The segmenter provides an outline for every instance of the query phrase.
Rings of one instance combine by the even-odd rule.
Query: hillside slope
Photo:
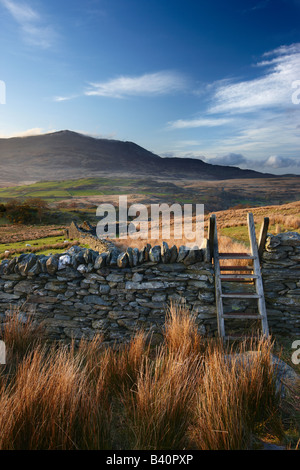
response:
[[[132,142],[103,139],[97,139],[70,131],[61,131],[43,135],[19,138],[0,139],[0,182],[9,182],[13,183],[70,179],[74,178],[107,175],[163,176],[176,178],[191,177],[204,180],[209,179],[256,178],[273,176],[249,170],[242,170],[236,167],[214,165],[206,163],[201,160],[188,158],[162,158]]]

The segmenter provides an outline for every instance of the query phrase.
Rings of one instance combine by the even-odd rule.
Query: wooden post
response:
[[[256,287],[256,292],[258,296],[258,310],[261,317],[263,334],[267,336],[269,335],[269,331],[268,326],[266,308],[262,280],[258,252],[253,215],[252,213],[248,213],[248,227],[250,242],[251,252],[254,258],[253,260],[254,274],[258,276],[255,283]]]
[[[218,330],[219,335],[224,341],[225,337],[225,327],[223,315],[222,289],[220,275],[220,267],[219,256],[218,241],[216,221],[216,217],[214,213],[211,218],[212,219],[213,235],[213,254],[214,262],[215,282],[215,286],[216,306],[217,310]]]
[[[263,223],[261,227],[258,243],[258,249],[259,259],[262,256],[265,246],[267,235],[269,224],[269,218],[267,217],[265,217]]]
[[[210,261],[212,260],[214,249],[214,237],[216,221],[214,213],[210,218],[209,220],[208,231],[208,239],[210,255]]]

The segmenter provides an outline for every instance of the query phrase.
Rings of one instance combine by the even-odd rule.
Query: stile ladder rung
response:
[[[236,266],[221,265],[220,268],[221,271],[253,271],[253,267],[251,266]]]
[[[221,274],[220,277],[221,280],[232,280],[241,281],[245,280],[245,281],[258,278],[258,276],[254,274]]]
[[[220,294],[222,298],[230,298],[253,299],[259,299],[261,296],[257,294],[253,294],[240,292],[235,292],[233,293]]]
[[[242,336],[238,335],[240,336],[228,335],[230,336],[226,336],[223,338],[227,341],[245,340],[250,340],[255,339],[255,336]]]
[[[261,315],[256,314],[252,315],[248,314],[224,314],[221,316],[225,319],[261,319]]]
[[[228,259],[244,260],[253,260],[255,257],[249,254],[245,253],[219,253],[219,256],[220,260]]]

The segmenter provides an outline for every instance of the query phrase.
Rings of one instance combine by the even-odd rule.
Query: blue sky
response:
[[[275,173],[300,173],[300,0],[204,0],[50,0],[0,0],[0,103],[4,102],[4,83],[5,87],[5,104],[0,104],[0,137],[22,136],[68,129],[100,137],[132,141],[162,156],[170,156],[200,158],[210,163],[228,164]]]

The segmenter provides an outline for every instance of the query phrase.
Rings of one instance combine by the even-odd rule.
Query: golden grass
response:
[[[0,367],[0,449],[156,449],[234,449],[251,448],[254,435],[266,431],[281,438],[282,433],[279,397],[275,387],[276,372],[271,363],[272,342],[264,337],[252,344],[242,343],[238,349],[228,349],[217,340],[205,339],[198,333],[196,317],[182,306],[171,305],[167,313],[163,344],[155,349],[149,347],[149,338],[141,331],[137,332],[129,344],[119,347],[104,347],[102,336],[96,336],[92,341],[82,340],[78,346],[45,343],[39,332],[35,338],[33,323],[21,323],[19,314],[5,326],[2,336],[6,341],[10,359],[16,354],[14,371],[8,365]],[[235,353],[245,354],[248,348],[258,351],[247,356],[247,361],[242,361]]]
[[[253,436],[263,429],[274,434],[278,437],[283,438],[283,428],[278,412],[280,400],[275,381],[276,374],[271,358],[272,342],[265,337],[250,345],[256,352],[247,357],[246,352],[246,342],[242,343],[237,350],[226,351],[221,343],[213,348],[209,347],[205,362],[205,373],[199,385],[195,415],[195,420],[190,431],[196,447],[202,450],[223,450],[246,449],[251,448]]]
[[[218,228],[232,227],[237,226],[247,225],[247,213],[252,211],[255,222],[261,223],[264,217],[269,217],[270,221],[270,226],[279,223],[286,227],[297,229],[300,227],[300,219],[299,215],[300,211],[300,201],[295,201],[297,202],[279,205],[257,207],[241,209],[231,209],[215,212],[217,219]]]

